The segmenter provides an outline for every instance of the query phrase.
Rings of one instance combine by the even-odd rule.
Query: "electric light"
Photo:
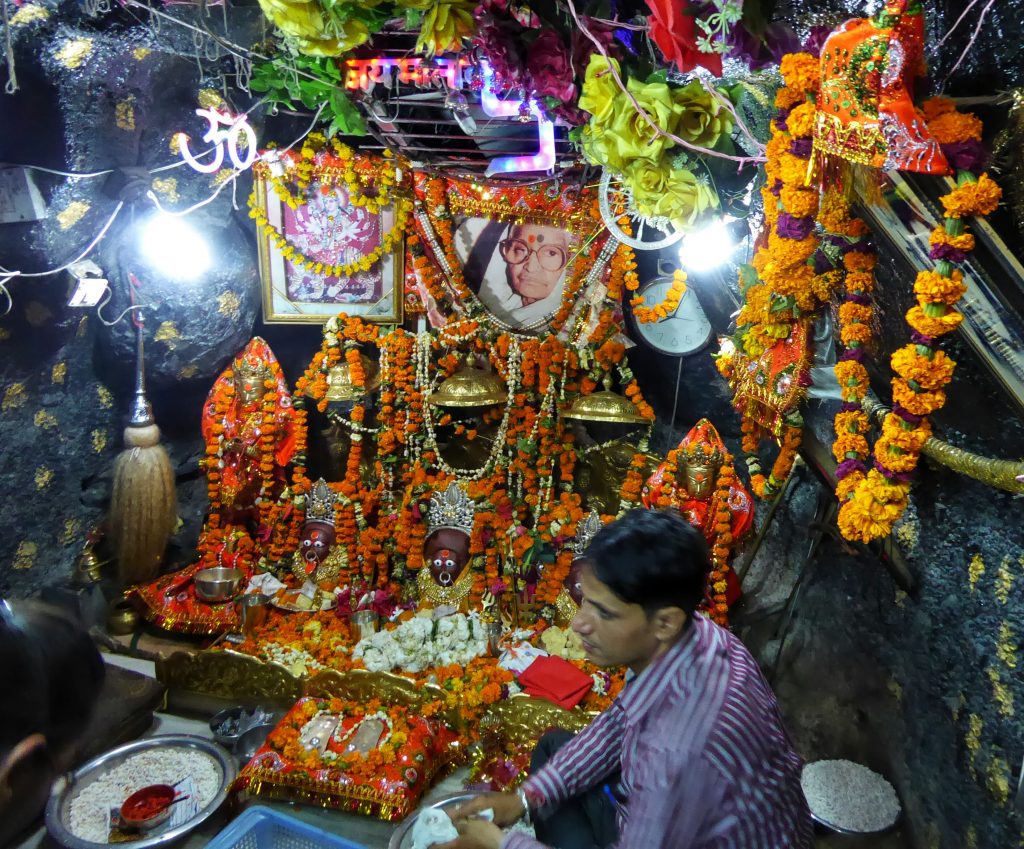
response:
[[[142,253],[153,268],[165,277],[186,280],[195,280],[210,267],[210,252],[206,240],[183,218],[157,212],[144,223],[140,236]]]
[[[703,228],[685,235],[679,250],[680,260],[683,267],[688,270],[697,272],[710,270],[729,261],[736,247],[730,225],[734,219],[726,216]]]

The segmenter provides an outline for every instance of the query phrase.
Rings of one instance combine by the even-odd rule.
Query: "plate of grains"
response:
[[[869,835],[887,831],[895,825],[901,813],[901,806],[894,788],[885,778],[864,766],[848,760],[821,760],[806,764],[802,772],[801,783],[813,820],[826,828],[839,833]]]
[[[144,739],[118,747],[94,759],[55,784],[46,809],[46,825],[50,833],[61,845],[70,849],[98,849],[115,843],[123,849],[139,849],[166,844],[183,836],[212,815],[226,798],[237,771],[234,759],[219,745],[202,737],[187,735],[164,735]],[[126,798],[141,788],[155,784],[175,785],[178,793],[189,796],[187,800],[175,805],[173,814],[164,824],[149,832],[132,832],[119,820],[119,808]]]

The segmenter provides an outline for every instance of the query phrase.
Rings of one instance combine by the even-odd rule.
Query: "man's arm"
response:
[[[532,807],[542,810],[557,805],[586,791],[620,767],[623,736],[625,732],[625,711],[615,702],[587,727],[556,752],[544,767],[524,782],[523,788]]]

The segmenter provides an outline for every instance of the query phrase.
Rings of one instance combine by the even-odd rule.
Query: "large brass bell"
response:
[[[652,420],[641,416],[639,410],[628,398],[611,390],[611,376],[606,374],[603,379],[604,390],[577,397],[568,410],[563,413],[563,418],[581,421],[608,422],[622,424],[652,424]]]
[[[365,385],[361,387],[355,385],[352,380],[350,364],[345,360],[332,367],[329,371],[327,377],[327,388],[325,396],[328,402],[354,401],[374,392],[380,386],[380,377],[378,365],[364,354],[360,354],[360,361],[363,367],[365,378]]]
[[[494,373],[476,366],[471,355],[467,355],[466,362],[441,384],[437,391],[427,397],[427,403],[436,407],[466,407],[489,406],[504,403],[508,400],[508,391],[501,379]]]

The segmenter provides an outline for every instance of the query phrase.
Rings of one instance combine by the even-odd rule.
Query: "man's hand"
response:
[[[526,812],[517,794],[513,793],[490,792],[479,796],[447,811],[457,828],[461,827],[460,821],[466,820],[477,815],[488,808],[493,811],[493,822],[495,826],[505,827],[513,824],[523,817]]]
[[[503,833],[500,828],[493,823],[483,819],[463,819],[455,823],[459,833],[459,838],[446,844],[436,846],[435,849],[499,849],[503,838]]]

